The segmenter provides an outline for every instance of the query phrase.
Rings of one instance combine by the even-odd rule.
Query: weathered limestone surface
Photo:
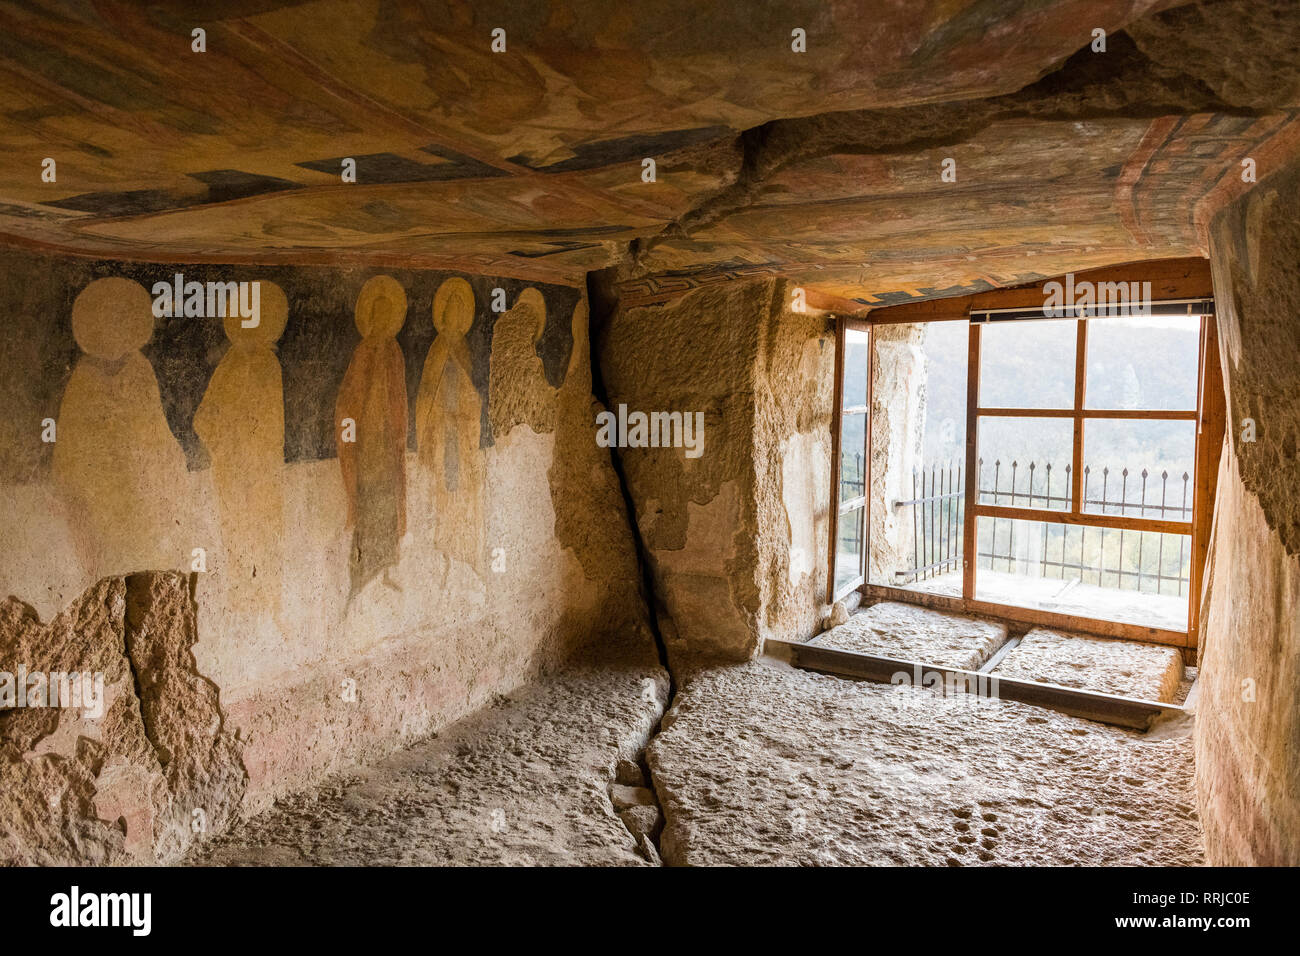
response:
[[[1268,157],[1273,164],[1297,152],[1294,50],[1300,37],[1300,16],[1291,0],[1210,0],[1151,14],[1108,36],[1105,53],[1080,42],[1074,54],[1012,94],[773,120],[746,138],[746,163],[738,180],[701,202],[637,251],[636,266],[648,274],[630,290],[680,287],[693,267],[711,277],[703,258],[757,264],[873,306],[1007,285],[1037,277],[1140,259],[1205,254],[1204,213],[1248,188],[1238,176],[1243,156]],[[956,163],[956,181],[941,181],[937,171],[948,158]],[[670,277],[657,284],[653,273],[671,271]]]
[[[1222,211],[1213,222],[1211,241],[1219,335],[1228,399],[1227,441],[1219,472],[1214,536],[1201,612],[1206,634],[1201,653],[1197,731],[1198,790],[1209,861],[1214,864],[1300,865],[1300,709],[1295,692],[1300,683],[1300,413],[1300,167],[1294,165],[1257,186],[1247,197]],[[1247,440],[1248,419],[1254,420],[1254,441]]]
[[[880,602],[851,616],[848,621],[817,636],[811,643],[899,659],[966,669],[978,669],[1007,639],[1006,625],[994,621],[942,612],[897,602]]]
[[[12,598],[0,605],[0,671],[103,672],[105,699],[103,717],[88,716],[80,709],[26,707],[0,710],[0,863],[49,864],[164,862],[177,858],[201,833],[222,828],[238,813],[248,779],[241,761],[242,744],[227,727],[217,688],[197,670],[192,648],[196,638],[194,605],[184,576],[170,571],[104,579],[45,626],[31,608]]]
[[[1288,47],[1294,52],[1296,24],[1294,6],[1278,0],[1219,0],[1201,3],[1181,3],[1164,12],[1134,22],[1125,29],[1142,52],[1167,70],[1184,66],[1225,101],[1239,107],[1257,106],[1269,108],[1300,106],[1300,61],[1281,52]],[[1224,38],[1231,38],[1231,55],[1225,55]]]
[[[991,671],[1000,676],[1043,682],[1154,701],[1174,701],[1183,675],[1182,654],[1174,648],[1128,641],[1103,639],[1034,627]]]
[[[186,862],[207,865],[642,865],[659,862],[650,838],[657,830],[659,811],[651,791],[621,781],[641,779],[637,760],[662,713],[668,695],[668,675],[649,657],[634,657],[564,670],[510,694],[429,739],[373,765],[331,779],[321,786],[279,801],[273,809],[194,850]]]
[[[647,757],[666,820],[660,848],[665,864],[926,865],[1197,865],[1203,861],[1196,817],[1191,732],[1186,723],[1142,735],[1014,702],[939,697],[927,690],[844,680],[762,660],[704,670],[684,680]]]
[[[432,8],[327,0],[204,11],[212,69],[177,69],[176,56],[190,62],[189,28],[167,10],[144,7],[125,20],[83,4],[57,3],[49,16],[14,19],[6,53],[23,79],[0,79],[7,101],[23,102],[29,114],[0,120],[0,134],[14,158],[12,172],[0,173],[0,231],[109,256],[162,244],[186,255],[255,250],[268,258],[399,255],[423,260],[484,259],[517,274],[575,278],[624,254],[631,239],[659,232],[696,204],[735,181],[744,166],[739,133],[783,117],[970,99],[1012,93],[1057,66],[1087,42],[1092,24],[1112,32],[1178,0],[1062,0],[1009,4],[955,0],[918,15],[906,6],[792,0],[781,4],[691,3],[639,15],[596,0],[521,0],[496,6],[456,0]],[[89,144],[68,161],[76,169],[48,184],[34,175],[53,138]],[[765,254],[732,257],[730,245],[693,253],[694,262],[762,262]],[[341,183],[339,129],[359,167],[356,183]],[[641,182],[641,157],[660,162],[656,182]],[[147,184],[128,156],[152,156]],[[507,50],[493,53],[491,30],[506,29]],[[806,31],[806,54],[791,49],[794,27]],[[81,47],[88,34],[99,38],[93,53]]]
[[[767,634],[805,636],[814,632],[826,589],[833,359],[833,337],[824,313],[792,313],[788,285],[769,280],[701,290],[665,306],[618,310],[598,338],[598,354],[609,406],[627,405],[628,411],[704,412],[704,450],[698,458],[687,458],[682,448],[621,448],[618,453],[654,578],[660,623],[670,654],[743,658],[753,653]]]
[[[880,325],[872,330],[871,347],[875,355],[874,378],[871,384],[870,430],[871,442],[868,583],[896,584],[894,572],[914,568],[916,559],[913,509],[896,507],[897,502],[914,499],[914,475],[925,467],[922,445],[926,430],[926,382],[925,327],[918,324]]]

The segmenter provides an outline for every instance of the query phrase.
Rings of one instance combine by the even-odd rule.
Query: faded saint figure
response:
[[[347,499],[346,527],[352,530],[350,561],[351,598],[381,572],[388,586],[398,588],[385,572],[398,563],[400,541],[406,530],[406,457],[408,416],[404,361],[396,336],[405,322],[407,303],[403,288],[390,276],[377,276],[365,282],[356,304],[355,321],[363,340],[356,347],[337,396],[335,422],[339,461]]]
[[[226,563],[224,568],[228,599],[238,609],[265,610],[278,615],[281,598],[285,418],[281,366],[274,348],[286,325],[288,307],[284,291],[270,282],[260,282],[260,315],[257,326],[245,327],[236,309],[222,321],[231,346],[214,372],[193,421],[194,430],[208,451],[211,459]]]
[[[475,303],[472,289],[466,280],[453,277],[442,284],[433,300],[433,323],[438,333],[425,362],[416,403],[416,431],[420,464],[432,484],[434,545],[444,556],[462,561],[482,576],[484,555],[484,506],[485,460],[480,444],[482,401],[472,381],[471,353],[465,337],[475,320]]]
[[[154,323],[149,294],[139,283],[123,278],[103,278],[90,283],[74,301],[71,320],[73,335],[83,353],[72,373],[60,403],[52,473],[68,509],[72,533],[83,564],[91,578],[117,573],[183,567],[189,559],[176,505],[188,476],[184,454],[166,421],[155,371],[140,350],[152,338]]]

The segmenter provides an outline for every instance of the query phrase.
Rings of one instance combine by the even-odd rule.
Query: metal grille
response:
[[[1187,535],[1051,524],[1051,510],[1069,510],[1072,467],[1031,462],[1025,467],[996,460],[990,465],[979,459],[979,503],[1041,508],[1046,511],[1036,530],[1038,542],[1017,541],[1014,519],[992,519],[991,542],[977,554],[978,567],[1024,573],[1037,563],[1039,576],[1065,578],[1072,575],[1103,587],[1183,593],[1190,580],[1190,549]],[[912,499],[895,504],[912,509],[913,567],[894,573],[897,583],[915,582],[957,571],[962,567],[965,464],[959,460],[943,464],[935,463],[912,472]],[[1190,473],[1171,476],[1167,470],[1155,476],[1151,471],[1084,467],[1083,487],[1085,509],[1095,513],[1190,521]],[[1088,533],[1099,535],[1096,563],[1087,560]],[[1125,568],[1125,544],[1137,540],[1137,560]],[[1118,537],[1111,549],[1118,551],[1113,567],[1106,564],[1108,535]],[[999,547],[999,528],[1006,529],[1004,546]],[[1167,568],[1166,556],[1173,561],[1176,552],[1176,569]],[[1078,537],[1077,547],[1071,546],[1072,531]]]

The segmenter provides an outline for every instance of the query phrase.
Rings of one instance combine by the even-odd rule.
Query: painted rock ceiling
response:
[[[1242,191],[1241,160],[1255,159],[1260,179],[1300,148],[1300,7],[1291,0],[1220,0],[1186,8],[1167,0],[916,0],[912,2],[614,3],[583,0],[401,3],[332,0],[207,3],[39,2],[0,5],[0,240],[79,254],[162,261],[353,262],[480,271],[538,281],[579,283],[588,271],[617,266],[626,296],[650,299],[731,277],[778,273],[828,295],[872,305],[1009,285],[1071,270],[1139,259],[1201,254],[1205,211]],[[357,182],[340,180],[343,158],[356,159]],[[795,27],[807,31],[807,53],[790,49]],[[191,51],[193,28],[206,30],[206,53]],[[491,52],[491,31],[506,30],[506,52]],[[56,159],[57,181],[41,181],[44,158]],[[1107,31],[1106,52],[1091,50],[1094,28]],[[641,180],[645,158],[656,160],[656,181]],[[940,178],[945,159],[955,160],[955,182]]]

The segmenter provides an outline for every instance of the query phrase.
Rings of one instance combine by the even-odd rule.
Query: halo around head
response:
[[[237,303],[232,304],[222,322],[228,339],[234,344],[269,347],[279,340],[287,323],[288,305],[286,295],[279,286],[268,281],[259,280],[259,324],[248,329],[242,325],[244,319],[238,314]]]
[[[472,288],[464,278],[454,277],[443,282],[436,293],[433,305],[433,323],[439,334],[463,335],[468,332],[473,323],[475,311],[475,300]]]
[[[404,324],[407,308],[406,294],[400,284],[390,276],[380,275],[371,278],[364,284],[358,297],[355,312],[356,326],[364,338],[393,338]]]
[[[113,277],[94,280],[79,294],[73,304],[71,321],[74,338],[85,354],[110,360],[115,360],[145,345],[152,336],[154,324],[150,295],[140,283],[125,278]]]

